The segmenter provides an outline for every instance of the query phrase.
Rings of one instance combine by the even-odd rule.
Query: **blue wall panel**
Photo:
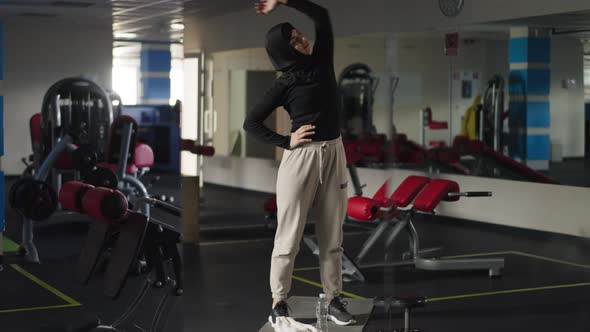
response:
[[[168,50],[142,50],[140,55],[141,59],[141,72],[170,72],[171,68],[171,52]]]
[[[550,151],[551,144],[550,143],[550,138],[549,134],[544,134],[540,135],[527,135],[527,160],[549,160],[551,156]]]

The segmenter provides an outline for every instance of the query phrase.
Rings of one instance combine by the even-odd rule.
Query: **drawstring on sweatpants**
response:
[[[323,156],[324,152],[328,145],[325,141],[321,145],[320,149],[319,160],[319,180],[320,184],[323,184],[323,158],[324,160]]]

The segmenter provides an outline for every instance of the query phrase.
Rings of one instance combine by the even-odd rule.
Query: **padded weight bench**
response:
[[[390,180],[387,180],[372,198],[362,197],[353,197],[349,199],[347,207],[347,213],[350,219],[365,222],[378,222],[377,226],[363,244],[360,251],[354,259],[349,258],[345,253],[343,256],[343,275],[346,281],[356,281],[365,282],[365,277],[360,269],[388,266],[388,262],[381,262],[369,264],[363,263],[367,254],[375,245],[380,238],[386,235],[385,246],[388,254],[394,239],[402,229],[396,225],[404,219],[408,211],[404,210],[413,202],[415,198],[429,181],[427,177],[417,181],[403,181],[389,198],[387,195]],[[431,248],[420,251],[423,254],[437,251],[441,248]]]
[[[354,197],[349,200],[348,213],[354,219],[372,222],[378,218],[383,218],[377,227],[363,245],[354,261],[344,254],[343,259],[343,273],[345,277],[354,280],[361,281],[365,280],[360,268],[367,268],[383,266],[414,266],[419,269],[430,270],[488,270],[491,277],[499,276],[504,265],[504,259],[455,259],[449,260],[428,258],[425,256],[439,251],[441,247],[424,249],[420,248],[419,237],[413,223],[415,213],[434,213],[434,209],[443,201],[456,201],[461,197],[487,197],[492,195],[488,192],[472,192],[460,193],[458,183],[447,180],[431,180],[427,177],[417,176],[410,176],[403,181],[390,197],[388,204],[393,204],[396,211],[383,214],[379,210],[383,203],[383,198],[376,194],[372,199],[363,197]],[[385,245],[386,258],[384,262],[373,264],[362,264],[362,260],[376,242],[388,230]],[[393,249],[394,241],[403,229],[408,233],[410,242],[410,251],[402,254],[402,261],[390,263],[388,258]]]
[[[448,180],[440,179],[429,180],[426,178],[418,176],[410,176],[399,186],[402,187],[406,183],[427,183],[414,200],[412,209],[409,210],[407,215],[395,225],[395,230],[391,233],[394,239],[402,229],[406,230],[410,238],[410,254],[410,258],[395,265],[409,265],[414,266],[418,269],[429,270],[487,270],[490,277],[497,277],[501,275],[501,271],[504,267],[504,258],[468,259],[431,259],[423,257],[420,251],[420,247],[419,236],[413,223],[416,213],[421,213],[432,214],[436,208],[442,201],[453,202],[458,201],[460,197],[487,197],[491,196],[491,192],[460,192],[459,186],[456,182]],[[393,240],[387,243],[391,246],[386,250],[390,250],[393,244]],[[398,201],[394,193],[393,198],[394,202]]]

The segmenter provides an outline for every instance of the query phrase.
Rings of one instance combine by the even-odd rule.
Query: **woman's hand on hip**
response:
[[[258,0],[255,4],[255,9],[258,14],[268,14],[274,10],[278,4],[287,4],[287,0]]]
[[[306,137],[308,137],[315,134],[315,126],[313,125],[304,125],[299,128],[293,133],[291,134],[290,141],[290,148],[293,149],[303,143],[312,141],[312,139],[308,138]]]

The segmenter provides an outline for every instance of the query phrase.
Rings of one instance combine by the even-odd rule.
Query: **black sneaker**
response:
[[[269,317],[269,321],[272,325],[276,324],[276,321],[278,317],[289,317],[289,313],[288,312],[289,308],[287,302],[283,301],[282,301],[278,303],[277,303],[273,309],[271,310],[271,314]]]
[[[356,323],[354,316],[349,313],[346,308],[347,302],[341,302],[340,297],[336,297],[329,303],[328,315],[328,319],[341,326],[345,326],[350,325]]]

